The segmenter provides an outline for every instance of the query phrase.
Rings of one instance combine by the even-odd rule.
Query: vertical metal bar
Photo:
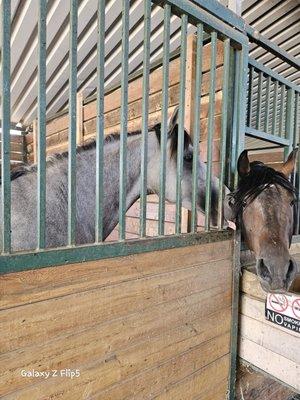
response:
[[[128,98],[128,64],[129,42],[129,14],[130,2],[127,0],[122,0],[122,64],[121,87],[121,113],[120,136],[120,158],[119,195],[119,240],[124,240],[125,238],[126,221],[125,217],[126,213],[126,203],[127,181],[127,130]]]
[[[205,230],[208,231],[210,227],[211,201],[211,188],[212,166],[212,157],[213,135],[214,128],[215,108],[215,93],[216,71],[216,61],[217,39],[217,34],[214,30],[211,34],[211,57],[210,74],[209,97],[208,129],[207,150],[207,159],[206,182],[205,209]]]
[[[298,129],[297,131],[298,123],[298,97],[299,99],[298,93],[295,92],[294,97],[294,117],[293,136],[293,141],[292,145],[293,151],[298,145],[298,138],[299,140],[298,133]],[[292,181],[294,186],[296,186],[296,179],[297,171],[297,167],[295,167],[292,176]]]
[[[160,170],[160,187],[159,200],[158,223],[158,235],[164,235],[165,204],[165,189],[166,167],[167,135],[168,125],[167,127],[168,119],[168,96],[169,74],[170,31],[170,22],[171,8],[169,4],[165,4],[164,9],[164,27],[163,50],[163,61],[162,80],[163,78],[162,87],[162,114],[161,133],[161,137]]]
[[[234,265],[232,285],[232,320],[230,346],[231,350],[229,389],[230,387],[229,400],[234,400],[235,396],[237,361],[238,333],[239,307],[239,292],[240,272],[241,268],[240,264],[241,238],[240,230],[236,230],[234,238]],[[237,60],[239,60],[239,78],[236,84],[239,86],[237,102],[238,100],[237,127],[238,125],[237,134],[238,138],[237,145],[237,151],[236,162],[240,151],[244,149],[244,145],[246,118],[246,109],[247,71],[249,49],[248,45],[242,47],[242,49],[239,53]]]
[[[285,86],[283,83],[281,86],[281,93],[280,108],[280,112],[279,129],[279,134],[281,137],[285,137],[284,126],[285,119],[284,116],[285,98]]]
[[[203,36],[203,24],[199,23],[197,26],[196,58],[196,65],[195,88],[194,115],[193,142],[193,155],[192,178],[192,197],[191,220],[191,232],[197,232],[197,214],[198,172],[199,149],[200,135],[200,115],[201,113],[200,108],[201,104],[202,82],[202,78]]]
[[[231,148],[232,146],[231,153],[231,180],[232,178],[231,184],[232,190],[236,185],[238,178],[236,163],[238,151],[238,113],[239,91],[239,87],[238,83],[239,79],[239,68],[238,68],[240,57],[240,53],[234,49],[234,83],[235,81],[234,88],[233,98],[232,123],[232,135]]]
[[[251,127],[252,123],[253,109],[253,94],[254,78],[253,80],[254,74],[254,70],[253,66],[249,66],[249,77],[248,96],[247,117],[247,126],[250,127]]]
[[[300,151],[299,147],[300,139],[300,129],[299,125],[300,115],[299,105],[300,101],[299,99],[300,95],[298,92],[296,95],[295,117],[295,128],[296,146],[298,146],[297,168],[297,215],[295,231],[296,234],[299,234],[299,230],[300,206]]]
[[[228,134],[227,143],[227,154],[226,171],[227,175],[226,183],[229,189],[233,189],[233,182],[235,167],[235,150],[234,143],[236,135],[234,133],[234,122],[235,106],[236,102],[235,99],[235,95],[237,91],[235,83],[235,51],[233,47],[230,47],[230,60],[229,64],[230,76],[229,83],[228,100],[227,98],[228,104],[227,129]]]
[[[224,50],[223,73],[222,98],[222,117],[221,132],[220,155],[220,164],[219,187],[218,210],[218,229],[222,229],[223,221],[223,205],[225,172],[226,152],[227,130],[228,99],[229,85],[229,78],[230,56],[230,39],[226,39],[224,42]]]
[[[278,92],[279,82],[276,80],[274,84],[274,90],[273,101],[273,105],[272,124],[272,130],[271,134],[276,135],[277,129],[277,117],[278,99]]]
[[[11,194],[10,171],[10,36],[11,14],[11,0],[2,0],[1,9],[1,35],[2,39],[1,48],[1,61],[2,65],[1,72],[1,89],[2,107],[1,111],[2,129],[1,163],[1,174],[2,178],[1,189],[1,207],[2,219],[1,223],[2,237],[2,253],[8,253],[11,249]]]
[[[259,130],[260,130],[261,125],[262,113],[262,97],[263,79],[263,73],[261,72],[259,72],[258,77],[258,86],[257,101],[256,120],[256,129]]]
[[[175,229],[175,233],[177,234],[181,233],[181,225],[182,215],[181,211],[182,203],[182,195],[181,191],[182,185],[183,160],[184,140],[184,127],[185,105],[185,93],[186,71],[187,40],[187,29],[188,17],[185,13],[181,17],[181,42],[180,65],[180,78],[179,99],[178,126],[177,168],[176,187],[176,206]]]
[[[271,77],[269,76],[267,77],[266,90],[265,109],[264,129],[264,130],[267,134],[268,133],[269,127],[269,121],[270,103],[270,95]]]
[[[69,62],[70,66],[69,85],[69,129],[68,152],[68,245],[75,245],[76,210],[76,119],[76,110],[77,104],[76,100],[77,86],[77,42],[78,0],[70,0],[70,39]]]
[[[104,197],[103,177],[104,163],[104,77],[105,49],[105,0],[98,0],[98,19],[97,64],[97,103],[96,136],[96,188],[95,221],[95,241],[99,242],[103,241],[103,219]]]
[[[148,143],[148,122],[149,100],[149,78],[150,56],[150,44],[151,22],[151,1],[144,0],[144,48],[143,67],[142,112],[142,131],[141,176],[140,212],[140,236],[143,237],[146,235],[146,230],[147,186],[147,175]]]
[[[289,140],[289,145],[285,149],[284,151],[285,157],[286,160],[288,156],[293,147],[294,129],[294,114],[295,100],[294,102],[295,96],[295,92],[292,88],[288,88],[287,93],[287,102],[286,123],[286,139]]]
[[[38,31],[39,46],[38,57],[38,108],[37,112],[38,124],[37,128],[38,132],[37,165],[37,177],[38,181],[37,196],[37,230],[38,234],[37,239],[37,248],[41,249],[45,248],[46,234],[45,236],[46,223],[45,219],[46,207],[46,133],[46,27],[47,5],[47,0],[39,0]]]

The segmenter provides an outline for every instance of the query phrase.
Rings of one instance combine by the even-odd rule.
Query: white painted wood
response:
[[[268,321],[258,321],[242,314],[240,322],[240,333],[241,337],[248,339],[263,347],[296,363],[300,363],[300,348],[299,344],[300,340],[300,336],[289,335],[289,331],[284,331],[277,329],[275,324],[271,325],[266,323]]]
[[[260,301],[254,298],[249,297],[242,293],[240,303],[240,312],[242,316],[244,315],[251,318],[264,323],[269,326],[273,327],[273,328],[285,333],[287,338],[286,341],[291,336],[295,336],[299,341],[299,333],[294,332],[281,327],[270,322],[265,319],[265,305],[263,301]]]
[[[239,354],[241,358],[292,387],[296,390],[300,392],[300,364],[290,360],[267,349],[257,344],[252,341],[245,338],[241,338],[239,348]]]

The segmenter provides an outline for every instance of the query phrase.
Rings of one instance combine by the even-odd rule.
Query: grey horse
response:
[[[21,167],[12,172],[11,182],[12,200],[12,247],[13,251],[35,249],[37,244],[37,169],[35,165],[27,167]],[[49,157],[46,166],[46,248],[65,246],[67,244],[68,168],[68,154],[64,153]],[[96,150],[95,141],[77,149],[76,161],[77,165],[76,176],[76,244],[94,243],[95,239],[95,186]],[[103,232],[104,240],[111,233],[118,223],[119,215],[119,158],[120,144],[119,135],[114,134],[106,137],[104,144],[104,171]],[[133,203],[140,197],[141,149],[142,142],[141,132],[136,132],[128,135],[127,148],[127,166],[126,209],[130,208]],[[178,109],[171,116],[168,128],[166,172],[166,200],[173,203],[176,201],[176,186],[178,125],[177,121]],[[160,124],[156,124],[148,133],[147,189],[149,193],[159,193],[160,137]],[[192,166],[193,146],[189,135],[185,131],[182,188],[182,206],[191,210],[192,188]],[[205,191],[206,165],[199,159],[197,210],[203,212],[205,201]],[[218,199],[218,179],[213,177],[211,182],[212,194],[211,218],[212,224],[216,224]]]

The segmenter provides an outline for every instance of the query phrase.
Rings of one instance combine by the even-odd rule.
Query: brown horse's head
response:
[[[295,166],[297,150],[294,150],[290,155],[279,172],[257,161],[250,163],[248,158],[247,151],[242,152],[238,161],[238,172],[241,179],[236,190],[227,197],[225,204],[225,218],[233,221],[238,215],[244,239],[250,250],[254,251],[256,258],[256,267],[263,289],[267,291],[281,292],[288,290],[295,276],[297,265],[290,255],[289,250],[293,233],[294,217],[295,189],[288,179]]]

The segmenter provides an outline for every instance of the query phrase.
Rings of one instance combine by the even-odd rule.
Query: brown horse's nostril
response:
[[[294,278],[296,271],[296,266],[295,262],[291,259],[290,259],[285,281],[287,284],[288,287]]]
[[[259,259],[257,265],[257,272],[260,277],[260,278],[269,283],[272,281],[270,272],[268,268],[265,264],[263,259]]]

